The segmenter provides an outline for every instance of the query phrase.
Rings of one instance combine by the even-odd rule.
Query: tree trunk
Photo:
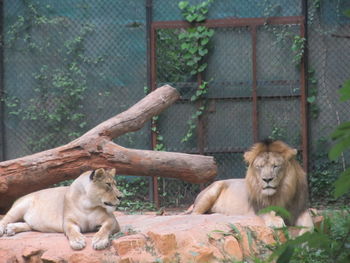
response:
[[[176,178],[193,183],[202,183],[214,178],[217,172],[217,168],[213,157],[181,153],[128,149],[112,142],[111,140],[128,132],[139,130],[148,121],[154,116],[159,114],[179,98],[179,93],[172,87],[165,85],[151,93],[127,110],[100,124],[75,140],[63,146],[20,158],[0,163],[0,213],[6,211],[12,204],[15,199],[31,192],[45,188],[62,181],[75,178],[85,171],[100,168],[116,168],[118,173],[145,176],[155,176]]]

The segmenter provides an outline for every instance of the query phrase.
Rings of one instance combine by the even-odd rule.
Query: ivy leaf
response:
[[[178,5],[178,7],[182,10],[184,10],[189,4],[189,2],[187,1],[180,1]]]
[[[203,26],[202,26],[198,26],[197,28],[198,32],[202,32],[207,28]]]
[[[198,48],[195,46],[193,46],[189,48],[189,52],[192,54],[195,54],[197,52]]]
[[[208,53],[208,49],[199,49],[199,52],[198,52],[201,57],[202,55],[202,57],[206,55]]]
[[[193,70],[189,73],[192,75],[194,75],[198,73],[197,70]]]
[[[202,64],[198,69],[198,72],[203,72],[207,67],[207,63]]]
[[[181,45],[181,49],[184,50],[186,50],[190,48],[190,44],[186,43],[182,43]]]
[[[191,23],[192,22],[197,19],[195,18],[198,16],[191,14],[190,14],[185,17],[187,21]]]
[[[201,42],[200,42],[202,46],[204,46],[209,42],[209,38],[205,38],[201,39]]]
[[[335,198],[338,198],[343,195],[350,191],[350,168],[349,168],[345,170],[335,182],[334,184],[335,188],[334,195]]]
[[[310,103],[314,103],[316,99],[316,97],[315,96],[311,96],[307,98],[307,101]]]
[[[181,33],[178,35],[178,39],[181,40],[187,37],[187,33]]]
[[[197,15],[196,20],[198,22],[203,22],[205,20],[205,16],[201,14],[199,15]]]
[[[214,35],[214,31],[215,30],[211,29],[207,31],[206,34],[208,37],[212,37]]]

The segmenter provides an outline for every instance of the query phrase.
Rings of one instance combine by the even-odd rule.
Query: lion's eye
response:
[[[106,183],[107,186],[110,187],[111,187],[111,184],[110,183]]]

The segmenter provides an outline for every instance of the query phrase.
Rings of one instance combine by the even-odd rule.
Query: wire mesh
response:
[[[206,61],[209,67],[199,77],[191,75],[184,60],[179,37],[184,28],[156,29],[156,85],[170,84],[178,89],[181,94],[181,99],[160,115],[157,121],[157,137],[163,146],[161,150],[192,153],[200,153],[214,156],[218,165],[218,175],[216,179],[243,178],[246,168],[241,154],[254,143],[255,132],[260,140],[267,137],[282,139],[300,150],[302,142],[300,53],[303,49],[303,44],[307,44],[307,57],[308,69],[309,135],[308,139],[311,194],[313,201],[320,197],[329,198],[329,190],[314,191],[323,177],[332,182],[343,168],[350,165],[350,156],[345,154],[336,162],[329,162],[326,154],[331,145],[329,136],[336,126],[350,118],[350,103],[339,103],[337,90],[350,76],[350,19],[344,15],[344,10],[350,9],[350,1],[338,0],[308,1],[307,14],[307,41],[300,39],[300,23],[270,24],[270,17],[295,18],[302,16],[302,0],[222,0],[211,3],[207,20],[220,19],[247,21],[247,25],[215,26]],[[6,160],[57,146],[68,142],[105,120],[125,110],[146,95],[147,77],[146,0],[118,1],[27,0],[17,1],[5,0],[4,5],[3,35],[5,110],[5,149]],[[169,179],[158,179],[161,205],[179,205],[192,202],[199,190],[200,186]],[[153,22],[183,20],[177,1],[169,0],[152,0]],[[151,140],[151,123],[139,131],[123,135],[114,141],[126,147],[144,149],[155,148]],[[209,89],[203,100],[194,103],[189,100],[198,87],[198,78],[209,82]],[[189,121],[202,105],[206,105],[206,111],[196,122],[191,139],[182,142],[189,128]],[[252,25],[248,22],[261,17],[265,23],[256,25],[256,43],[254,44]],[[254,110],[254,87],[256,83],[257,113]],[[199,4],[204,0],[191,0],[189,4]],[[257,127],[253,123],[253,114],[257,114]]]

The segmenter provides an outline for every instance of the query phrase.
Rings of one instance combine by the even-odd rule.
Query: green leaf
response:
[[[349,9],[345,11],[344,10],[344,15],[348,17],[350,17],[350,9]]]
[[[278,258],[276,262],[277,263],[286,263],[290,262],[291,259],[293,255],[295,247],[291,245],[287,245],[287,246],[283,252]]]
[[[197,14],[196,21],[198,22],[202,22],[206,19],[204,15],[200,14],[198,16]]]
[[[335,182],[334,184],[335,188],[334,195],[335,198],[338,198],[343,195],[350,191],[350,168],[346,169]]]
[[[197,29],[198,32],[202,32],[207,28],[203,26],[202,26],[198,26]]]
[[[208,53],[208,49],[199,49],[199,52],[198,52],[201,57],[202,55],[202,57],[206,55]]]
[[[198,48],[196,47],[191,47],[189,50],[189,51],[191,54],[195,54],[197,52]]]
[[[201,39],[201,42],[200,42],[202,46],[204,46],[209,42],[209,38],[205,38]]]
[[[198,73],[197,70],[193,70],[189,73],[192,75],[194,75]]]
[[[338,141],[338,143],[334,145],[331,149],[329,153],[329,156],[330,160],[336,160],[346,149],[350,148],[350,133],[348,136]]]
[[[192,22],[196,19],[197,16],[192,14],[190,14],[186,16],[185,19],[189,22],[191,23]]]
[[[178,7],[182,10],[186,8],[189,4],[189,2],[187,1],[180,1],[178,5]]]
[[[344,84],[342,88],[340,90],[339,88],[340,97],[340,101],[345,101],[350,99],[350,80],[347,80]]]
[[[207,67],[207,63],[202,64],[198,69],[198,72],[203,72]]]
[[[214,35],[214,31],[215,30],[211,29],[207,31],[206,34],[208,37],[212,37]]]
[[[186,50],[190,48],[190,44],[188,43],[182,43],[181,45],[181,49],[184,50]]]
[[[197,97],[194,95],[190,97],[192,98],[190,99],[191,101],[192,102],[197,100]]]
[[[316,101],[316,97],[315,96],[311,96],[307,98],[307,101],[310,103],[314,103]]]

